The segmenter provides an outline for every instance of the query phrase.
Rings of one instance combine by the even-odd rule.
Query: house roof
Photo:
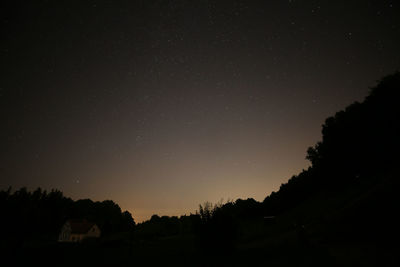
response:
[[[71,227],[71,233],[76,234],[84,234],[88,232],[95,224],[91,222],[84,220],[78,220],[74,219],[76,220],[70,220],[68,221]]]

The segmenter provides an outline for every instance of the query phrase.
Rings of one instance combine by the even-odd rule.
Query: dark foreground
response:
[[[333,233],[330,237],[320,238],[313,233],[304,233],[294,228],[275,236],[268,231],[281,226],[268,227],[268,230],[256,235],[248,235],[234,244],[222,244],[219,248],[212,244],[208,247],[200,244],[197,236],[176,236],[157,238],[146,240],[131,240],[122,236],[114,240],[101,240],[79,243],[57,243],[26,246],[22,248],[10,249],[3,258],[8,266],[126,266],[400,266],[399,255],[399,245],[389,240],[368,240],[367,236],[358,240],[342,240]],[[258,231],[265,226],[254,224],[253,227]]]

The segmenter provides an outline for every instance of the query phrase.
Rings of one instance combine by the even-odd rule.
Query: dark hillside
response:
[[[398,92],[400,88],[400,74],[396,73],[383,79],[376,87],[372,89],[370,95],[361,103],[354,103],[343,111],[337,112],[334,116],[327,119],[322,127],[322,141],[317,143],[314,147],[310,147],[307,152],[307,157],[312,163],[311,167],[298,175],[292,177],[287,183],[282,185],[279,191],[268,196],[264,201],[265,212],[275,214],[283,211],[293,206],[300,201],[304,200],[317,193],[334,193],[341,194],[349,185],[356,188],[358,183],[362,187],[373,187],[375,183],[385,183],[385,180],[396,180],[396,166],[399,159],[400,146],[398,120],[400,116],[400,111],[398,103]]]

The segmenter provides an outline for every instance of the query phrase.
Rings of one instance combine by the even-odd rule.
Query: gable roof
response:
[[[69,220],[68,222],[70,225],[71,229],[71,233],[76,234],[86,234],[95,224],[91,222],[84,220],[79,220],[73,219],[75,220]]]

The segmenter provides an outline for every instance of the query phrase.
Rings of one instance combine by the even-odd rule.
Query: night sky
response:
[[[261,201],[290,177],[310,165],[305,159],[306,149],[321,139],[321,126],[326,118],[355,101],[361,101],[381,77],[400,69],[400,3],[396,1],[183,1],[154,0],[150,1],[44,1],[1,1],[0,77],[0,189],[27,187],[31,190],[40,187],[49,190],[55,187],[73,199],[88,198],[95,200],[113,199],[124,210],[129,209],[137,223],[153,215],[181,215],[196,211],[200,203],[248,197]]]

